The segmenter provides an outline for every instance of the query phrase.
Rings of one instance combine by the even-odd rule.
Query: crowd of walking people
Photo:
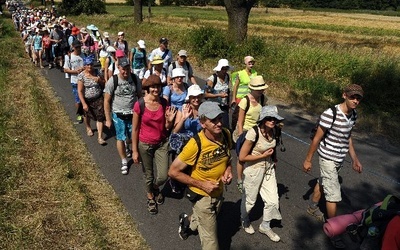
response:
[[[204,88],[200,87],[194,76],[193,68],[187,60],[188,52],[182,48],[175,56],[168,47],[169,41],[166,37],[159,38],[159,46],[147,54],[145,40],[139,39],[131,49],[123,31],[118,32],[114,40],[109,32],[100,33],[99,29],[92,24],[79,28],[62,16],[57,15],[56,9],[33,9],[17,8],[12,15],[16,30],[20,31],[27,55],[34,65],[41,68],[60,69],[70,80],[78,122],[84,124],[87,136],[95,136],[90,121],[95,120],[98,143],[105,146],[107,142],[103,136],[104,127],[115,130],[116,144],[120,162],[120,170],[123,175],[129,174],[129,159],[143,167],[148,212],[153,215],[157,213],[165,198],[162,190],[164,185],[171,185],[172,191],[178,193],[183,192],[193,205],[192,214],[182,213],[179,218],[179,235],[183,240],[194,232],[198,231],[203,249],[218,249],[217,219],[223,200],[223,187],[233,181],[231,149],[235,148],[237,156],[237,186],[241,196],[241,220],[243,230],[250,235],[255,233],[249,217],[259,194],[264,202],[263,218],[258,230],[274,242],[280,241],[280,237],[271,228],[271,220],[281,220],[276,175],[277,167],[276,148],[279,143],[278,130],[284,118],[279,114],[276,106],[267,105],[265,96],[268,86],[265,80],[254,68],[257,59],[247,54],[243,60],[244,68],[232,74],[232,67],[227,59],[218,60],[212,74],[208,77]],[[361,172],[362,166],[354,149],[351,132],[357,118],[356,109],[364,95],[362,87],[353,83],[342,91],[343,102],[323,112],[304,164],[304,171],[310,171],[313,154],[318,150],[321,175],[312,195],[307,212],[321,221],[336,216],[336,204],[341,201],[340,186],[338,174],[347,153],[351,155],[354,171]],[[318,202],[323,194],[326,200],[327,217],[318,209]],[[344,247],[339,236],[331,240],[335,247]],[[94,66],[100,64],[99,70]]]

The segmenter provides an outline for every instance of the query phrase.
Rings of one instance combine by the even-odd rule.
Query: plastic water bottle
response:
[[[374,226],[370,226],[368,229],[368,237],[377,237],[379,234],[380,233],[378,228]]]

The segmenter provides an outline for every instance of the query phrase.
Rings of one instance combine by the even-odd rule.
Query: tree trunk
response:
[[[140,24],[141,22],[142,24],[143,19],[142,12],[142,0],[134,0],[134,23]]]
[[[232,38],[235,42],[242,43],[246,39],[247,35],[247,29],[248,19],[250,11],[254,4],[256,0],[224,0],[225,6],[228,16],[228,32]]]

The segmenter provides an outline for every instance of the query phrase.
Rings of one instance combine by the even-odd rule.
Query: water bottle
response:
[[[374,226],[370,226],[368,229],[368,234],[367,232],[368,237],[372,237],[370,238],[377,237],[379,234],[379,230],[378,228]]]

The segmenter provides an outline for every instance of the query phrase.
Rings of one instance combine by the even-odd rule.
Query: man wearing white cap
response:
[[[176,68],[183,68],[185,75],[184,82],[187,83],[197,84],[196,80],[193,74],[193,70],[190,64],[187,60],[187,51],[185,50],[180,50],[178,53],[177,60],[169,65],[168,69],[168,73],[167,80],[168,84],[172,83],[171,75],[172,77],[172,70]]]
[[[192,202],[193,212],[190,216],[183,212],[179,217],[179,237],[184,240],[194,231],[198,231],[201,241],[202,249],[219,249],[217,229],[217,216],[220,211],[223,200],[223,187],[231,182],[232,178],[231,165],[231,155],[229,150],[231,143],[229,131],[222,127],[222,112],[217,103],[206,101],[200,105],[198,113],[203,130],[197,134],[199,135],[191,138],[182,151],[170,166],[169,175],[172,178],[187,185],[187,198]],[[190,175],[185,171],[190,166]]]

